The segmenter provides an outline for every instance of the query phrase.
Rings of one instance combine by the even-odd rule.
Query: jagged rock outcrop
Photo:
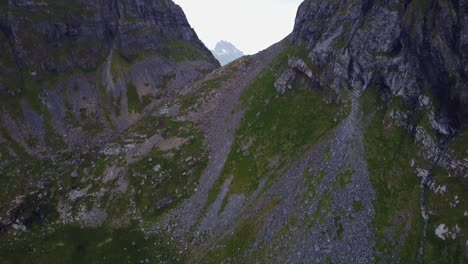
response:
[[[279,76],[274,85],[278,93],[283,94],[285,93],[287,89],[292,89],[293,83],[296,77],[296,74],[303,74],[312,81],[313,76],[312,72],[307,65],[303,60],[292,57],[288,59],[288,64],[289,68]]]

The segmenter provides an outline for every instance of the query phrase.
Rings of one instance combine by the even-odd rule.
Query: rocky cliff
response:
[[[149,61],[164,59],[177,62],[167,88],[138,121],[123,123],[121,132],[88,149],[70,152],[62,150],[59,155],[39,159],[17,138],[23,130],[11,125],[15,120],[12,109],[21,109],[25,113],[36,113],[27,96],[19,94],[22,105],[4,110],[0,140],[0,169],[3,189],[0,195],[0,260],[7,263],[28,262],[49,263],[51,258],[77,262],[254,263],[462,263],[468,262],[468,178],[468,164],[466,115],[467,91],[467,3],[460,1],[329,1],[307,0],[300,6],[294,30],[287,38],[254,56],[247,56],[212,71],[196,70],[202,77],[195,81],[176,81],[189,71],[182,67],[215,67],[211,57],[191,57],[198,45],[191,43],[181,62],[173,53],[156,53]],[[131,52],[114,48],[97,71],[106,93],[126,87],[120,112],[125,112],[131,100],[142,93],[141,86],[133,82],[137,96],[127,87],[134,74],[160,74],[160,68],[137,68]],[[90,101],[72,93],[81,93],[85,86],[70,86],[69,104]],[[39,110],[52,105],[47,94],[55,94],[53,89],[42,93]],[[116,125],[115,108],[108,108],[111,123]],[[170,42],[167,47],[180,49],[179,42]],[[37,120],[51,118],[46,114],[37,114]],[[40,145],[34,138],[28,141],[31,146]],[[119,101],[117,92],[108,102]]]
[[[217,67],[218,63],[199,40],[187,21],[180,7],[169,1],[23,1],[2,1],[0,21],[2,74],[0,81],[0,90],[2,94],[2,120],[6,131],[32,153],[58,147],[45,140],[51,137],[75,147],[89,143],[89,139],[106,132],[127,127],[140,117],[144,110],[154,107],[163,97],[168,98],[173,90],[185,85]],[[33,145],[27,143],[29,138],[42,143]]]
[[[362,90],[371,85],[383,91],[389,96],[402,95],[407,101],[416,102],[421,94],[431,93],[437,101],[438,114],[435,121],[443,134],[451,134],[465,123],[467,116],[466,105],[468,93],[467,80],[468,39],[467,4],[463,1],[444,2],[440,1],[391,1],[384,3],[373,1],[358,1],[323,3],[316,1],[305,1],[299,10],[292,38],[294,43],[306,46],[311,52],[310,56],[315,65],[323,71],[316,74],[316,78],[336,89],[349,85],[354,90]]]

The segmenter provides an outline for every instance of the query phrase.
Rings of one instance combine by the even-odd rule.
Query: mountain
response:
[[[0,81],[2,123],[6,132],[30,153],[53,153],[57,148],[80,147],[89,143],[89,138],[104,137],[115,128],[124,129],[140,118],[145,111],[154,108],[178,88],[187,84],[219,66],[217,62],[199,39],[188,23],[180,7],[168,0],[138,2],[122,0],[109,2],[72,0],[62,1],[18,1],[2,1],[0,20],[0,36],[3,53],[1,57],[2,75]],[[27,144],[32,140],[35,144]]]
[[[243,56],[244,56],[243,52],[239,50],[232,44],[226,41],[221,40],[217,43],[214,49],[212,52],[215,57],[223,66]]]
[[[257,263],[464,263],[468,261],[467,203],[468,195],[467,109],[468,5],[461,1],[331,1],[305,0],[299,8],[293,33],[282,41],[255,55],[243,57],[221,68],[195,37],[184,45],[185,57],[178,61],[179,52],[171,53],[171,47],[157,56],[172,61],[173,79],[184,78],[184,82],[174,83],[125,126],[108,125],[102,135],[80,134],[80,144],[72,147],[64,134],[60,148],[50,140],[60,133],[47,130],[44,142],[32,137],[20,137],[34,122],[23,121],[12,112],[37,101],[40,119],[48,120],[55,110],[48,95],[67,86],[58,72],[56,86],[44,87],[40,94],[18,93],[13,85],[3,89],[9,96],[2,108],[3,117],[0,128],[0,175],[2,182],[0,197],[0,261],[6,263],[31,262],[48,264],[52,258],[72,262]],[[126,80],[131,73],[160,74],[160,67],[129,71],[126,65],[134,61],[118,56],[119,66],[109,67],[113,77]],[[182,19],[183,13],[173,14],[163,5],[148,13]],[[21,17],[2,16],[12,25],[36,16],[22,10]],[[136,2],[139,12],[158,2],[179,9],[169,1]],[[4,34],[15,45],[2,43],[6,47],[24,48],[15,42],[16,34]],[[67,100],[71,104],[89,101],[71,93]],[[88,88],[79,82],[67,91],[77,93]],[[15,72],[13,65],[1,73],[3,80],[17,80],[4,72]],[[84,118],[74,125],[84,131],[88,124]],[[168,32],[190,27],[183,23]],[[42,39],[36,40],[38,46],[51,43]],[[11,52],[11,62],[19,53]],[[43,144],[47,151],[37,152]],[[135,41],[149,36],[143,33]],[[116,9],[131,6],[130,2]]]

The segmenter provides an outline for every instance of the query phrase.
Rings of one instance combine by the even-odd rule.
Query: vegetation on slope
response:
[[[238,131],[221,176],[210,191],[209,196],[209,204],[214,201],[221,187],[228,178],[233,178],[229,191],[230,194],[250,194],[257,188],[259,183],[265,178],[272,182],[279,173],[278,169],[284,166],[305,151],[307,146],[315,143],[336,126],[343,115],[339,113],[340,105],[327,101],[330,91],[321,90],[317,87],[312,87],[306,78],[302,76],[296,79],[293,90],[281,95],[275,90],[274,84],[276,77],[286,68],[288,55],[301,55],[302,49],[298,47],[290,47],[274,61],[272,65],[263,72],[245,91],[241,99],[243,106],[247,109]]]
[[[426,211],[430,212],[424,247],[424,263],[462,263],[466,261],[467,255],[463,253],[466,239],[464,230],[457,239],[451,239],[443,240],[436,236],[435,230],[441,223],[453,228],[457,225],[463,230],[467,228],[462,204],[454,208],[450,204],[456,195],[463,198],[463,193],[467,193],[466,180],[451,175],[451,172],[438,166],[434,161],[428,161],[422,157],[421,146],[416,143],[410,128],[419,126],[427,130],[434,140],[437,135],[432,130],[423,109],[411,109],[400,97],[394,97],[388,102],[382,99],[380,94],[375,88],[370,88],[363,95],[361,99],[367,124],[364,132],[366,156],[371,180],[377,194],[377,198],[375,202],[376,216],[374,220],[374,228],[376,236],[376,248],[379,253],[376,257],[379,261],[390,262],[400,261],[404,263],[413,263],[417,261],[421,240],[424,233],[422,214],[420,204],[421,198],[420,185],[422,180],[418,175],[418,169],[427,170],[430,176],[435,180],[436,186],[445,186],[448,192],[444,194],[436,193],[426,185],[424,194]],[[405,128],[395,123],[396,121],[389,116],[396,111],[411,113],[409,127]]]
[[[397,127],[386,114],[393,108],[387,105],[385,101],[381,100],[379,92],[373,88],[369,88],[363,95],[361,99],[365,116],[369,121],[364,133],[366,155],[371,181],[376,191],[377,197],[374,205],[376,212],[374,223],[376,238],[376,248],[382,255],[377,257],[382,261],[397,261],[400,256],[394,256],[394,252],[399,252],[402,261],[410,263],[416,261],[422,228],[422,218],[420,208],[419,180],[416,174],[415,169],[411,167],[411,159],[416,160],[420,164],[417,153],[417,149],[412,137],[402,128]]]
[[[51,263],[51,261],[77,263],[110,263],[114,262],[133,263],[137,262],[152,263],[161,261],[177,262],[178,255],[168,239],[160,235],[148,236],[145,232],[147,227],[153,226],[162,214],[178,205],[186,198],[194,193],[201,173],[206,165],[207,157],[203,144],[203,134],[191,123],[174,121],[169,119],[149,116],[123,133],[121,138],[108,145],[108,154],[92,152],[86,154],[64,155],[58,163],[38,163],[37,171],[28,167],[22,169],[20,161],[9,160],[0,164],[3,171],[12,167],[18,168],[7,175],[2,175],[2,181],[10,184],[11,179],[20,185],[18,175],[34,183],[40,180],[44,181],[44,188],[39,192],[28,193],[23,185],[0,197],[5,210],[9,208],[8,203],[19,194],[26,194],[17,210],[18,220],[16,214],[9,216],[20,228],[24,224],[26,232],[11,229],[0,237],[0,263]],[[94,210],[103,211],[108,215],[102,224],[84,224],[82,216],[90,213]],[[148,152],[143,151],[129,152],[125,151],[130,145],[132,149],[139,149],[155,135],[160,136],[163,141],[151,147]],[[71,198],[73,193],[83,193],[75,198]],[[37,173],[38,178],[34,179],[30,173]],[[171,142],[180,142],[173,146]],[[7,154],[2,152],[2,157]]]
[[[336,97],[332,91],[313,86],[306,77],[299,75],[293,83],[293,89],[281,95],[275,90],[274,83],[277,78],[288,66],[288,57],[294,56],[302,59],[313,67],[301,47],[290,46],[247,87],[241,97],[241,102],[245,112],[221,175],[209,192],[208,205],[212,204],[218,196],[222,185],[228,180],[232,178],[228,193],[223,202],[225,207],[230,195],[238,194],[251,195],[258,187],[260,182],[265,181],[270,187],[285,170],[314,144],[321,140],[325,139],[347,113],[347,107],[342,103],[338,103],[331,99]],[[262,212],[243,220],[239,220],[235,230],[220,239],[209,254],[202,254],[204,260],[210,263],[219,263],[227,259],[240,261],[245,259],[248,250],[256,240],[257,235],[263,224],[264,217],[268,217],[268,213],[279,201],[274,199],[263,207]],[[253,253],[252,259],[262,259],[262,253]]]

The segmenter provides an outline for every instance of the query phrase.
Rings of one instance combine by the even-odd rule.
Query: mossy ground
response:
[[[28,193],[28,186],[42,179],[45,185],[41,192],[28,194],[20,207],[16,209],[27,229],[25,233],[20,232],[15,236],[11,230],[0,236],[0,263],[116,263],[138,263],[147,259],[151,264],[163,260],[167,263],[180,262],[178,253],[172,245],[168,244],[169,240],[160,236],[147,236],[141,231],[141,227],[150,227],[157,222],[161,214],[174,207],[194,192],[202,171],[206,165],[207,155],[203,145],[203,135],[193,123],[173,121],[169,119],[149,116],[123,133],[121,138],[110,144],[119,148],[130,142],[141,145],[149,137],[158,134],[167,139],[176,137],[188,139],[182,146],[165,152],[155,148],[128,166],[124,154],[106,155],[94,152],[85,154],[75,153],[65,154],[53,163],[46,160],[23,163],[10,157],[7,150],[14,147],[2,133],[2,138],[7,139],[0,150],[3,160],[0,164],[0,168],[2,181],[11,188],[0,195],[3,214],[8,209],[9,202],[19,195]],[[105,209],[109,217],[101,228],[80,228],[80,223],[72,220],[70,224],[60,224],[56,222],[59,218],[57,207],[62,201],[70,204],[73,217],[83,206],[88,210],[96,207]],[[103,190],[113,190],[119,186],[119,179],[103,182],[108,167],[121,167],[127,175],[129,186],[125,193],[107,193],[102,197],[93,195]],[[87,194],[71,202],[67,198],[72,191],[88,189]],[[157,202],[169,196],[173,202],[161,208],[157,208]],[[135,208],[140,212],[141,218],[135,218],[132,212]],[[17,146],[16,154],[25,154],[21,147]],[[160,165],[160,170],[154,171],[155,165]],[[115,221],[120,222],[119,227],[113,226]],[[39,198],[39,194],[47,196]],[[70,176],[76,171],[75,177]]]
[[[243,194],[248,195],[257,189],[260,181],[267,180],[267,185],[273,184],[282,170],[308,150],[310,146],[325,138],[347,114],[342,109],[347,108],[343,105],[327,101],[333,95],[310,84],[306,78],[301,76],[296,79],[293,85],[294,89],[287,92],[283,95],[279,95],[274,86],[275,78],[287,68],[288,56],[297,56],[310,63],[302,48],[291,46],[283,53],[248,86],[241,97],[241,105],[245,110],[245,114],[237,131],[234,142],[221,175],[209,192],[208,205],[214,202],[218,195],[221,187],[227,179],[232,178],[228,196],[234,194]],[[272,199],[257,216],[241,221],[233,233],[230,233],[213,247],[208,254],[202,254],[208,263],[221,263],[226,260],[247,261],[264,260],[264,255],[270,249],[256,249],[249,254],[249,250],[256,240],[257,235],[263,224],[264,213],[272,209],[279,201]],[[317,212],[324,211],[331,199],[329,194],[325,194],[322,198]],[[322,172],[315,177],[309,176],[314,183],[310,183],[312,190],[326,175]],[[298,219],[291,215],[290,224],[294,226]],[[324,221],[317,215],[315,221]],[[226,197],[223,206],[227,203],[228,197]]]
[[[468,203],[466,195],[468,192],[468,180],[458,177],[451,171],[439,166],[435,166],[430,172],[432,177],[436,180],[437,186],[446,186],[447,192],[443,193],[435,193],[429,190],[425,193],[427,209],[432,212],[428,224],[428,228],[427,239],[425,245],[425,250],[424,263],[464,263],[468,262],[468,252],[466,249],[466,241],[468,241],[468,223],[465,214]],[[449,238],[443,240],[436,236],[435,231],[440,224],[446,225],[450,231],[454,230],[457,225],[460,229],[460,233],[456,234],[456,239]],[[459,203],[455,206],[452,206],[455,200],[455,196],[458,196]]]
[[[336,190],[344,188],[352,182],[352,175],[354,174],[354,170],[350,167],[352,166],[342,166],[342,168],[340,168],[340,173],[336,176],[336,180],[334,184],[334,189]]]
[[[123,229],[89,228],[81,228],[77,226],[65,226],[55,229],[35,229],[14,237],[10,236],[4,236],[0,237],[0,262],[5,263],[92,263],[154,263],[162,261],[166,263],[178,263],[175,247],[162,237],[154,236],[147,236],[136,227]]]
[[[158,126],[161,134],[164,138],[183,138],[188,140],[183,145],[176,149],[165,151],[155,148],[148,153],[138,161],[129,166],[130,183],[134,186],[136,191],[135,198],[136,205],[141,211],[145,220],[155,220],[163,213],[178,205],[181,201],[189,197],[197,187],[199,178],[208,161],[208,157],[203,145],[203,134],[191,123],[181,123],[172,121],[168,119],[159,120]],[[169,204],[159,208],[157,203],[164,199],[169,199]],[[139,129],[139,133],[143,132]]]
[[[13,236],[14,231],[0,234],[0,263],[137,263],[144,262],[155,263],[161,261],[168,263],[175,261],[177,254],[166,238],[156,236],[146,237],[138,224],[127,220],[122,228],[111,228],[111,222],[105,222],[105,228],[80,228],[77,223],[65,225],[58,224],[57,206],[60,201],[67,201],[70,192],[91,186],[89,192],[96,192],[108,188],[115,188],[116,182],[102,183],[102,178],[109,166],[123,166],[127,170],[130,187],[128,193],[114,196],[108,194],[99,201],[88,195],[77,199],[72,206],[73,210],[85,203],[88,210],[100,202],[106,206],[112,220],[126,214],[132,208],[128,203],[135,202],[137,208],[142,211],[143,220],[151,224],[165,210],[169,210],[193,193],[207,161],[207,155],[203,145],[203,135],[193,124],[164,120],[151,120],[138,123],[139,128],[132,128],[122,133],[128,136],[134,132],[148,131],[148,137],[160,132],[164,138],[180,137],[188,140],[182,147],[164,152],[155,148],[139,160],[127,166],[123,154],[107,156],[92,150],[88,153],[63,153],[53,161],[45,157],[41,160],[31,157],[9,135],[4,127],[0,125],[1,137],[7,141],[0,144],[0,179],[4,187],[0,197],[0,213],[6,213],[12,200],[21,195],[25,195],[24,202],[18,210],[18,216],[10,216],[24,222],[29,231]],[[44,51],[43,65],[66,65],[65,73],[43,74],[33,74],[37,65],[25,67],[21,78],[13,75],[15,82],[1,76],[0,85],[18,88],[12,96],[6,92],[0,94],[0,113],[7,112],[12,115],[14,120],[20,122],[24,120],[20,102],[27,102],[30,107],[43,118],[46,129],[46,144],[54,151],[64,151],[66,146],[52,125],[52,116],[41,98],[46,91],[72,75],[84,73],[98,75],[101,70],[95,70],[93,60],[89,63],[90,68],[69,72],[70,56],[79,61],[89,57],[91,48],[101,48],[96,39],[88,39],[80,43],[76,37],[66,37],[54,47]],[[20,7],[11,8],[5,3],[0,4],[14,16],[22,18],[22,32],[31,32],[17,37],[25,50],[40,49],[42,33],[33,27],[37,20],[62,23],[67,18],[89,14],[95,11],[85,7],[79,7],[69,1],[55,1],[48,1],[46,7],[33,11]],[[141,113],[153,98],[138,95],[135,85],[129,84],[126,94],[109,99],[111,107],[107,107],[107,95],[104,87],[97,80],[105,120],[112,126],[111,109],[119,116],[122,96],[126,95],[129,112]],[[160,54],[178,62],[189,60],[196,60],[205,56],[190,43],[171,40],[167,49]],[[73,115],[67,91],[63,95],[67,118],[88,132],[98,134],[104,128],[103,124],[90,121],[100,118],[97,114],[83,113],[77,116]],[[115,82],[127,71],[135,61],[126,59],[117,52],[113,54],[111,70]],[[151,184],[144,184],[143,178],[148,178],[147,183],[156,178],[154,168],[155,164],[161,165],[161,171],[166,175]],[[173,198],[172,204],[161,209],[156,208],[157,201],[169,196]],[[0,59],[11,67],[16,67],[13,55],[8,53]],[[176,76],[168,75],[161,83],[165,87]],[[133,59],[138,60],[155,54],[141,53]],[[34,193],[40,180],[43,185],[40,191]],[[100,53],[94,60],[105,61]],[[4,35],[0,32],[0,40],[5,40]],[[70,176],[76,171],[78,176]]]
[[[376,248],[381,254],[378,259],[387,260],[391,259],[392,254],[399,253],[392,257],[406,263],[416,262],[419,246],[423,230],[423,223],[420,206],[420,179],[416,174],[416,168],[426,169],[438,185],[447,187],[448,192],[444,195],[435,193],[427,187],[425,191],[425,202],[427,210],[432,212],[429,218],[424,258],[424,263],[462,263],[466,261],[467,255],[462,253],[466,237],[464,231],[456,241],[444,241],[435,236],[435,230],[439,224],[447,224],[453,229],[457,223],[463,230],[467,228],[462,205],[458,208],[451,208],[449,204],[457,194],[463,204],[464,193],[467,193],[466,182],[454,173],[450,176],[450,171],[437,166],[433,167],[433,161],[428,161],[421,157],[421,148],[415,143],[415,139],[408,130],[395,124],[387,114],[392,110],[403,111],[411,114],[410,125],[423,127],[434,141],[439,139],[439,135],[431,129],[427,115],[422,109],[412,109],[399,97],[395,97],[389,102],[382,100],[377,90],[370,88],[365,93],[361,99],[365,115],[365,119],[369,120],[364,133],[366,154],[371,180],[377,194],[377,198],[375,202],[376,216],[374,221],[377,243]],[[454,140],[463,142],[463,136]],[[414,167],[410,166],[414,161]]]
[[[151,97],[147,96],[142,96],[140,97],[136,88],[133,84],[128,84],[127,87],[127,94],[126,92],[127,98],[127,103],[129,112],[138,113],[142,113],[144,109],[147,105],[151,103]]]
[[[252,246],[255,242],[258,234],[263,226],[263,223],[265,219],[269,214],[280,202],[276,196],[270,199],[256,215],[248,217],[244,219],[238,219],[238,223],[233,231],[226,233],[226,236],[214,241],[210,246],[213,247],[208,250],[205,248],[195,250],[190,256],[186,257],[185,263],[226,263],[228,259],[234,263],[239,263],[265,261],[263,260],[264,254],[263,250],[258,250],[258,248],[250,254],[248,253]]]
[[[50,161],[44,160],[38,160],[32,157],[20,146],[13,139],[9,137],[5,130],[0,127],[0,135],[7,141],[0,145],[0,180],[3,184],[1,185],[9,188],[3,188],[0,194],[0,213],[5,213],[5,211],[8,207],[10,202],[14,200],[19,194],[27,193],[32,190],[34,182],[40,179],[41,173],[44,169],[51,166]]]
[[[400,255],[396,258],[406,263],[412,263],[416,261],[422,230],[423,223],[420,208],[420,201],[419,180],[415,172],[415,168],[410,167],[413,158],[420,167],[426,165],[418,157],[417,148],[411,136],[402,128],[397,127],[386,115],[391,109],[385,101],[381,100],[379,92],[375,89],[369,88],[363,95],[361,99],[365,117],[368,121],[364,134],[366,157],[371,180],[377,196],[374,205],[377,213],[373,222],[376,239],[376,249],[382,254],[376,257],[381,261],[396,261],[392,258],[396,248]]]
[[[196,48],[193,44],[185,41],[173,39],[168,39],[170,40],[166,40],[166,48],[160,54],[176,62],[189,61],[193,61],[201,59],[205,56],[200,49]]]
[[[246,89],[241,98],[243,105],[246,110],[244,117],[238,130],[221,176],[209,192],[209,204],[215,200],[223,183],[232,176],[233,178],[228,194],[250,194],[255,190],[262,179],[268,179],[272,182],[278,175],[278,169],[283,167],[306,150],[307,146],[314,144],[335,127],[343,116],[339,116],[340,105],[326,102],[327,92],[311,86],[305,78],[299,77],[294,84],[294,89],[280,96],[274,86],[276,76],[284,70],[287,64],[287,54],[299,54],[289,51],[282,54]]]
[[[185,95],[179,96],[174,102],[180,106],[180,110],[181,114],[187,114],[188,112],[195,111],[199,108],[201,104],[205,101],[218,89],[228,80],[230,79],[235,72],[239,70],[239,65],[235,62],[224,67],[222,72],[216,75],[204,80],[200,85],[200,87],[194,91]],[[240,63],[249,63],[249,59],[245,59]]]

